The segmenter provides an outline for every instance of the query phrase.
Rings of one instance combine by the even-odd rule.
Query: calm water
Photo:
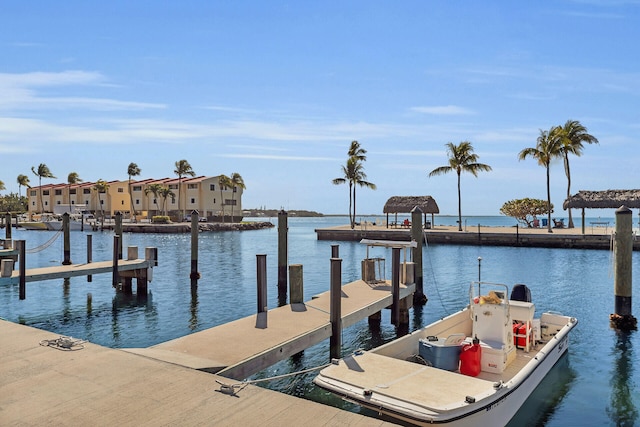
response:
[[[414,330],[463,307],[467,301],[468,283],[478,278],[478,257],[482,257],[482,279],[506,284],[525,283],[530,287],[538,312],[556,310],[577,317],[580,323],[572,334],[570,351],[518,414],[512,425],[582,426],[587,425],[640,425],[640,369],[633,365],[640,362],[640,340],[636,331],[628,335],[618,334],[609,328],[608,316],[614,309],[612,266],[612,255],[607,251],[431,245],[425,249],[424,262],[425,292],[430,300],[424,308],[412,310],[410,329]],[[202,277],[194,293],[190,285],[190,235],[128,234],[124,236],[124,246],[159,247],[159,261],[146,297],[118,295],[112,287],[110,275],[97,275],[90,284],[83,278],[27,284],[27,300],[19,301],[17,285],[0,287],[0,317],[114,348],[149,346],[252,314],[256,305],[256,254],[267,254],[270,309],[277,306],[277,227],[259,231],[206,233],[199,234],[199,268]],[[357,243],[317,241],[314,229],[347,223],[346,218],[289,218],[289,263],[304,264],[304,298],[329,290],[331,244],[339,244],[344,283],[360,278],[359,266],[367,248]],[[378,345],[396,337],[396,329],[389,324],[389,312],[385,310],[380,330],[372,330],[365,320],[344,331],[344,352]],[[311,385],[312,373],[267,383],[263,386],[356,411],[360,410]],[[253,378],[263,378],[321,365],[328,360],[328,342],[324,342],[262,372]],[[61,264],[63,254],[62,239],[58,238],[48,248],[27,256],[27,268]],[[111,257],[113,238],[111,233],[93,232],[94,261],[107,260]],[[28,250],[42,245],[54,236],[54,232],[13,230],[13,239],[26,239]],[[86,233],[73,232],[71,261],[86,261]],[[471,217],[466,223],[476,225],[514,225],[513,220],[503,217]],[[438,217],[435,224],[455,224],[456,217]],[[639,317],[640,309],[636,295],[632,311]],[[633,253],[633,265],[638,266],[640,253]],[[92,294],[92,305],[87,305],[87,294]]]

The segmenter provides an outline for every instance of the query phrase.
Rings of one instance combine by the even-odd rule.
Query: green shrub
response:
[[[168,216],[153,216],[152,219],[152,223],[157,224],[166,224],[171,223],[170,217]]]

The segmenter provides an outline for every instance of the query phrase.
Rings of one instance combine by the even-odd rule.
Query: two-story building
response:
[[[180,179],[176,178],[150,179],[135,181],[110,181],[106,183],[106,188],[99,192],[95,182],[84,182],[76,184],[50,184],[28,189],[28,204],[30,216],[43,213],[59,213],[63,211],[77,211],[86,210],[97,216],[113,217],[117,212],[124,214],[126,218],[132,218],[135,212],[136,219],[149,218],[155,215],[170,215],[173,220],[183,220],[184,214],[189,215],[193,211],[197,211],[200,218],[205,218],[209,221],[240,221],[242,217],[242,198],[243,188],[219,186],[219,176],[200,176]]]

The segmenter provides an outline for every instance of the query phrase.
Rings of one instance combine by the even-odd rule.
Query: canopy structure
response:
[[[411,213],[416,206],[423,212],[426,225],[426,215],[431,213],[432,217],[431,221],[433,224],[433,215],[439,213],[439,208],[435,200],[430,196],[392,196],[386,202],[382,212],[387,214],[387,228],[389,225],[389,213],[395,214],[395,221],[397,224],[397,213]]]
[[[563,209],[582,208],[582,233],[585,234],[585,209],[602,208],[617,209],[624,205],[628,208],[640,208],[640,190],[636,189],[632,190],[616,190],[594,191],[580,191],[563,202]]]

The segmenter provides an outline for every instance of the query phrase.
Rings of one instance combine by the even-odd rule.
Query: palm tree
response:
[[[23,197],[21,195],[21,187],[24,186],[28,188],[30,188],[30,182],[28,176],[23,174],[19,174],[17,178],[17,182],[19,186],[19,197]]]
[[[351,229],[355,229],[356,207],[356,186],[366,187],[375,190],[377,186],[370,182],[366,181],[366,176],[362,162],[366,160],[366,150],[361,147],[358,141],[355,140],[351,142],[348,152],[347,164],[341,167],[343,176],[332,180],[333,185],[337,185],[345,183],[349,183],[349,217]]]
[[[181,182],[183,176],[190,176],[192,177],[196,175],[188,161],[183,159],[175,162],[175,168],[174,173],[179,176],[178,197],[178,208],[180,211],[180,204],[181,196],[180,198],[181,190]],[[183,207],[182,213],[182,217],[185,218],[185,210]]]
[[[244,181],[242,177],[239,173],[235,172],[231,174],[230,179],[233,191],[232,193],[231,216],[231,222],[234,223],[234,214],[235,196],[236,188],[246,189]]]
[[[362,163],[355,157],[349,157],[345,166],[342,166],[343,177],[336,178],[331,182],[336,185],[347,183],[349,184],[349,193],[350,197],[349,212],[351,230],[355,228],[356,208],[356,194],[355,190],[356,186],[366,187],[374,190],[377,188],[376,185],[370,182],[366,181],[367,176],[364,172]]]
[[[136,214],[131,187],[131,177],[134,176],[138,176],[141,174],[141,170],[138,166],[137,164],[132,162],[128,166],[128,171],[127,169],[128,177],[128,188],[130,196],[131,209],[133,217],[134,223]]]
[[[100,179],[94,184],[93,188],[97,193],[98,199],[98,203],[100,207],[102,220],[102,224],[104,227],[104,211],[102,201],[100,195],[100,194],[107,193],[109,187],[108,183],[104,180]]]
[[[547,131],[540,130],[540,134],[537,140],[536,147],[526,148],[521,151],[518,156],[519,160],[523,160],[528,157],[532,157],[537,160],[538,164],[546,168],[546,175],[548,218],[547,224],[549,233],[552,233],[551,220],[551,211],[550,182],[550,164],[553,159],[563,155],[563,145],[561,136],[560,127],[556,126]]]
[[[153,194],[156,206],[156,210],[158,214],[160,213],[160,209],[158,203],[158,198],[162,189],[164,188],[161,184],[157,183],[152,183],[146,187],[144,191],[146,197],[149,193]]]
[[[71,196],[70,189],[71,191],[71,186],[79,183],[83,181],[79,176],[79,174],[75,172],[70,172],[67,178],[68,188],[68,194],[69,212],[71,212]]]
[[[356,140],[355,140],[351,142],[350,147],[348,151],[348,156],[351,157],[355,158],[359,161],[366,161],[366,157],[365,155],[367,151],[361,147],[358,141]]]
[[[43,197],[42,193],[41,182],[42,178],[50,178],[54,179],[56,178],[49,169],[45,163],[40,163],[37,169],[34,167],[31,168],[32,172],[39,178],[40,204],[43,213],[44,211]]]
[[[224,215],[224,205],[225,205],[223,196],[223,192],[224,188],[229,187],[233,185],[230,177],[227,176],[223,174],[219,176],[219,185],[221,196],[220,200],[222,212],[222,222],[224,223],[225,220]]]
[[[4,182],[0,180],[0,191],[6,190],[6,188]]]
[[[571,196],[571,179],[569,161],[569,153],[579,157],[584,149],[583,142],[590,144],[599,142],[596,138],[587,132],[587,128],[578,121],[574,120],[568,120],[558,131],[560,132],[562,144],[562,154],[564,162],[565,173],[567,177],[567,201]],[[571,207],[568,210],[568,228],[574,228]]]
[[[456,145],[449,141],[446,145],[448,152],[449,164],[446,166],[441,166],[431,171],[428,176],[430,177],[445,174],[454,171],[457,173],[458,207],[458,223],[459,227],[458,231],[462,231],[461,210],[461,172],[468,172],[477,177],[479,171],[490,171],[493,169],[487,164],[478,163],[478,156],[473,151],[472,143],[468,141],[463,141]]]
[[[172,190],[168,187],[164,186],[162,186],[159,191],[159,195],[163,197],[163,211],[165,216],[167,215],[166,204],[167,198],[170,197],[174,197],[175,195]]]

